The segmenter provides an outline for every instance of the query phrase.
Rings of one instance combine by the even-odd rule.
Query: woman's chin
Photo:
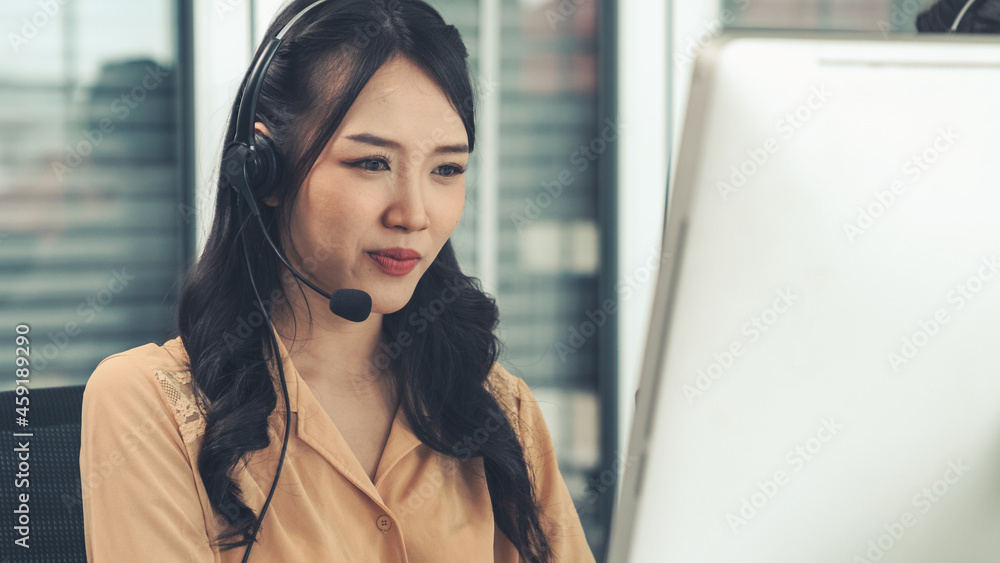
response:
[[[399,311],[406,306],[412,296],[412,290],[404,296],[397,293],[393,295],[389,295],[371,294],[372,300],[372,313],[387,315],[395,313]]]

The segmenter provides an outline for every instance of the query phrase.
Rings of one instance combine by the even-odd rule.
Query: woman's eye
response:
[[[379,166],[383,165],[388,169],[388,162],[380,158],[374,158],[370,159],[364,159],[355,163],[355,166],[369,172],[378,172],[384,170]]]
[[[441,171],[440,174],[444,177],[450,177],[459,175],[464,173],[465,169],[457,165],[452,165],[443,165],[437,168]]]

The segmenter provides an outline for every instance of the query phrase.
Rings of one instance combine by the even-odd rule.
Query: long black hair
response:
[[[381,329],[384,342],[395,342],[402,331],[409,331],[412,342],[389,361],[402,410],[418,438],[436,452],[459,459],[481,457],[496,524],[526,561],[549,562],[551,555],[524,452],[509,420],[504,416],[496,432],[491,413],[503,412],[488,378],[499,353],[496,301],[484,293],[478,280],[462,274],[449,239],[417,284],[411,300],[398,312],[384,316]],[[224,550],[249,545],[256,520],[255,512],[241,500],[241,492],[233,477],[240,463],[269,445],[268,418],[278,404],[272,377],[264,347],[268,325],[259,311],[247,267],[266,306],[287,301],[281,281],[287,274],[257,227],[242,224],[238,198],[220,169],[214,220],[204,251],[185,282],[179,305],[179,331],[190,360],[191,377],[207,406],[205,434],[199,452],[198,469],[215,512],[226,515],[228,527],[213,540]],[[296,194],[316,159],[369,79],[386,62],[401,55],[420,67],[439,85],[465,124],[470,152],[474,147],[474,100],[465,44],[456,28],[446,24],[433,8],[421,0],[334,0],[313,9],[290,30],[270,65],[260,91],[255,120],[264,122],[285,163],[273,194],[281,201],[277,207],[261,206],[261,214],[272,238],[290,245],[288,218]],[[295,0],[279,13],[264,36],[270,38],[313,0]],[[482,428],[491,428],[489,439],[473,451],[460,445]],[[415,312],[430,308],[434,319],[414,327]],[[232,105],[226,139],[234,136],[238,98]],[[248,265],[243,252],[254,258]]]

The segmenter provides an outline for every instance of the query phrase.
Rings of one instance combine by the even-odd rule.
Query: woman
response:
[[[179,305],[179,337],[161,346],[150,344],[104,359],[90,379],[84,399],[81,465],[88,558],[92,561],[240,561],[250,548],[259,561],[445,562],[594,561],[566,486],[560,474],[547,428],[529,388],[497,364],[497,308],[475,280],[462,274],[449,241],[465,206],[465,168],[474,144],[473,98],[464,46],[458,32],[421,0],[329,0],[292,21],[314,0],[298,0],[279,13],[266,35],[268,39],[293,22],[264,76],[254,118],[259,144],[270,138],[282,163],[257,205],[264,227],[293,268],[324,290],[359,289],[371,295],[371,314],[357,323],[330,313],[326,298],[301,283],[286,268],[232,184],[227,165],[220,174],[214,221],[204,252],[188,278]],[[229,139],[234,133],[239,98],[230,114]]]

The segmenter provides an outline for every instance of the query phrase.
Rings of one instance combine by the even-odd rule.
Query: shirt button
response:
[[[380,530],[384,533],[389,531],[391,527],[391,522],[388,516],[384,515],[380,515],[376,520],[376,524],[379,530]]]

